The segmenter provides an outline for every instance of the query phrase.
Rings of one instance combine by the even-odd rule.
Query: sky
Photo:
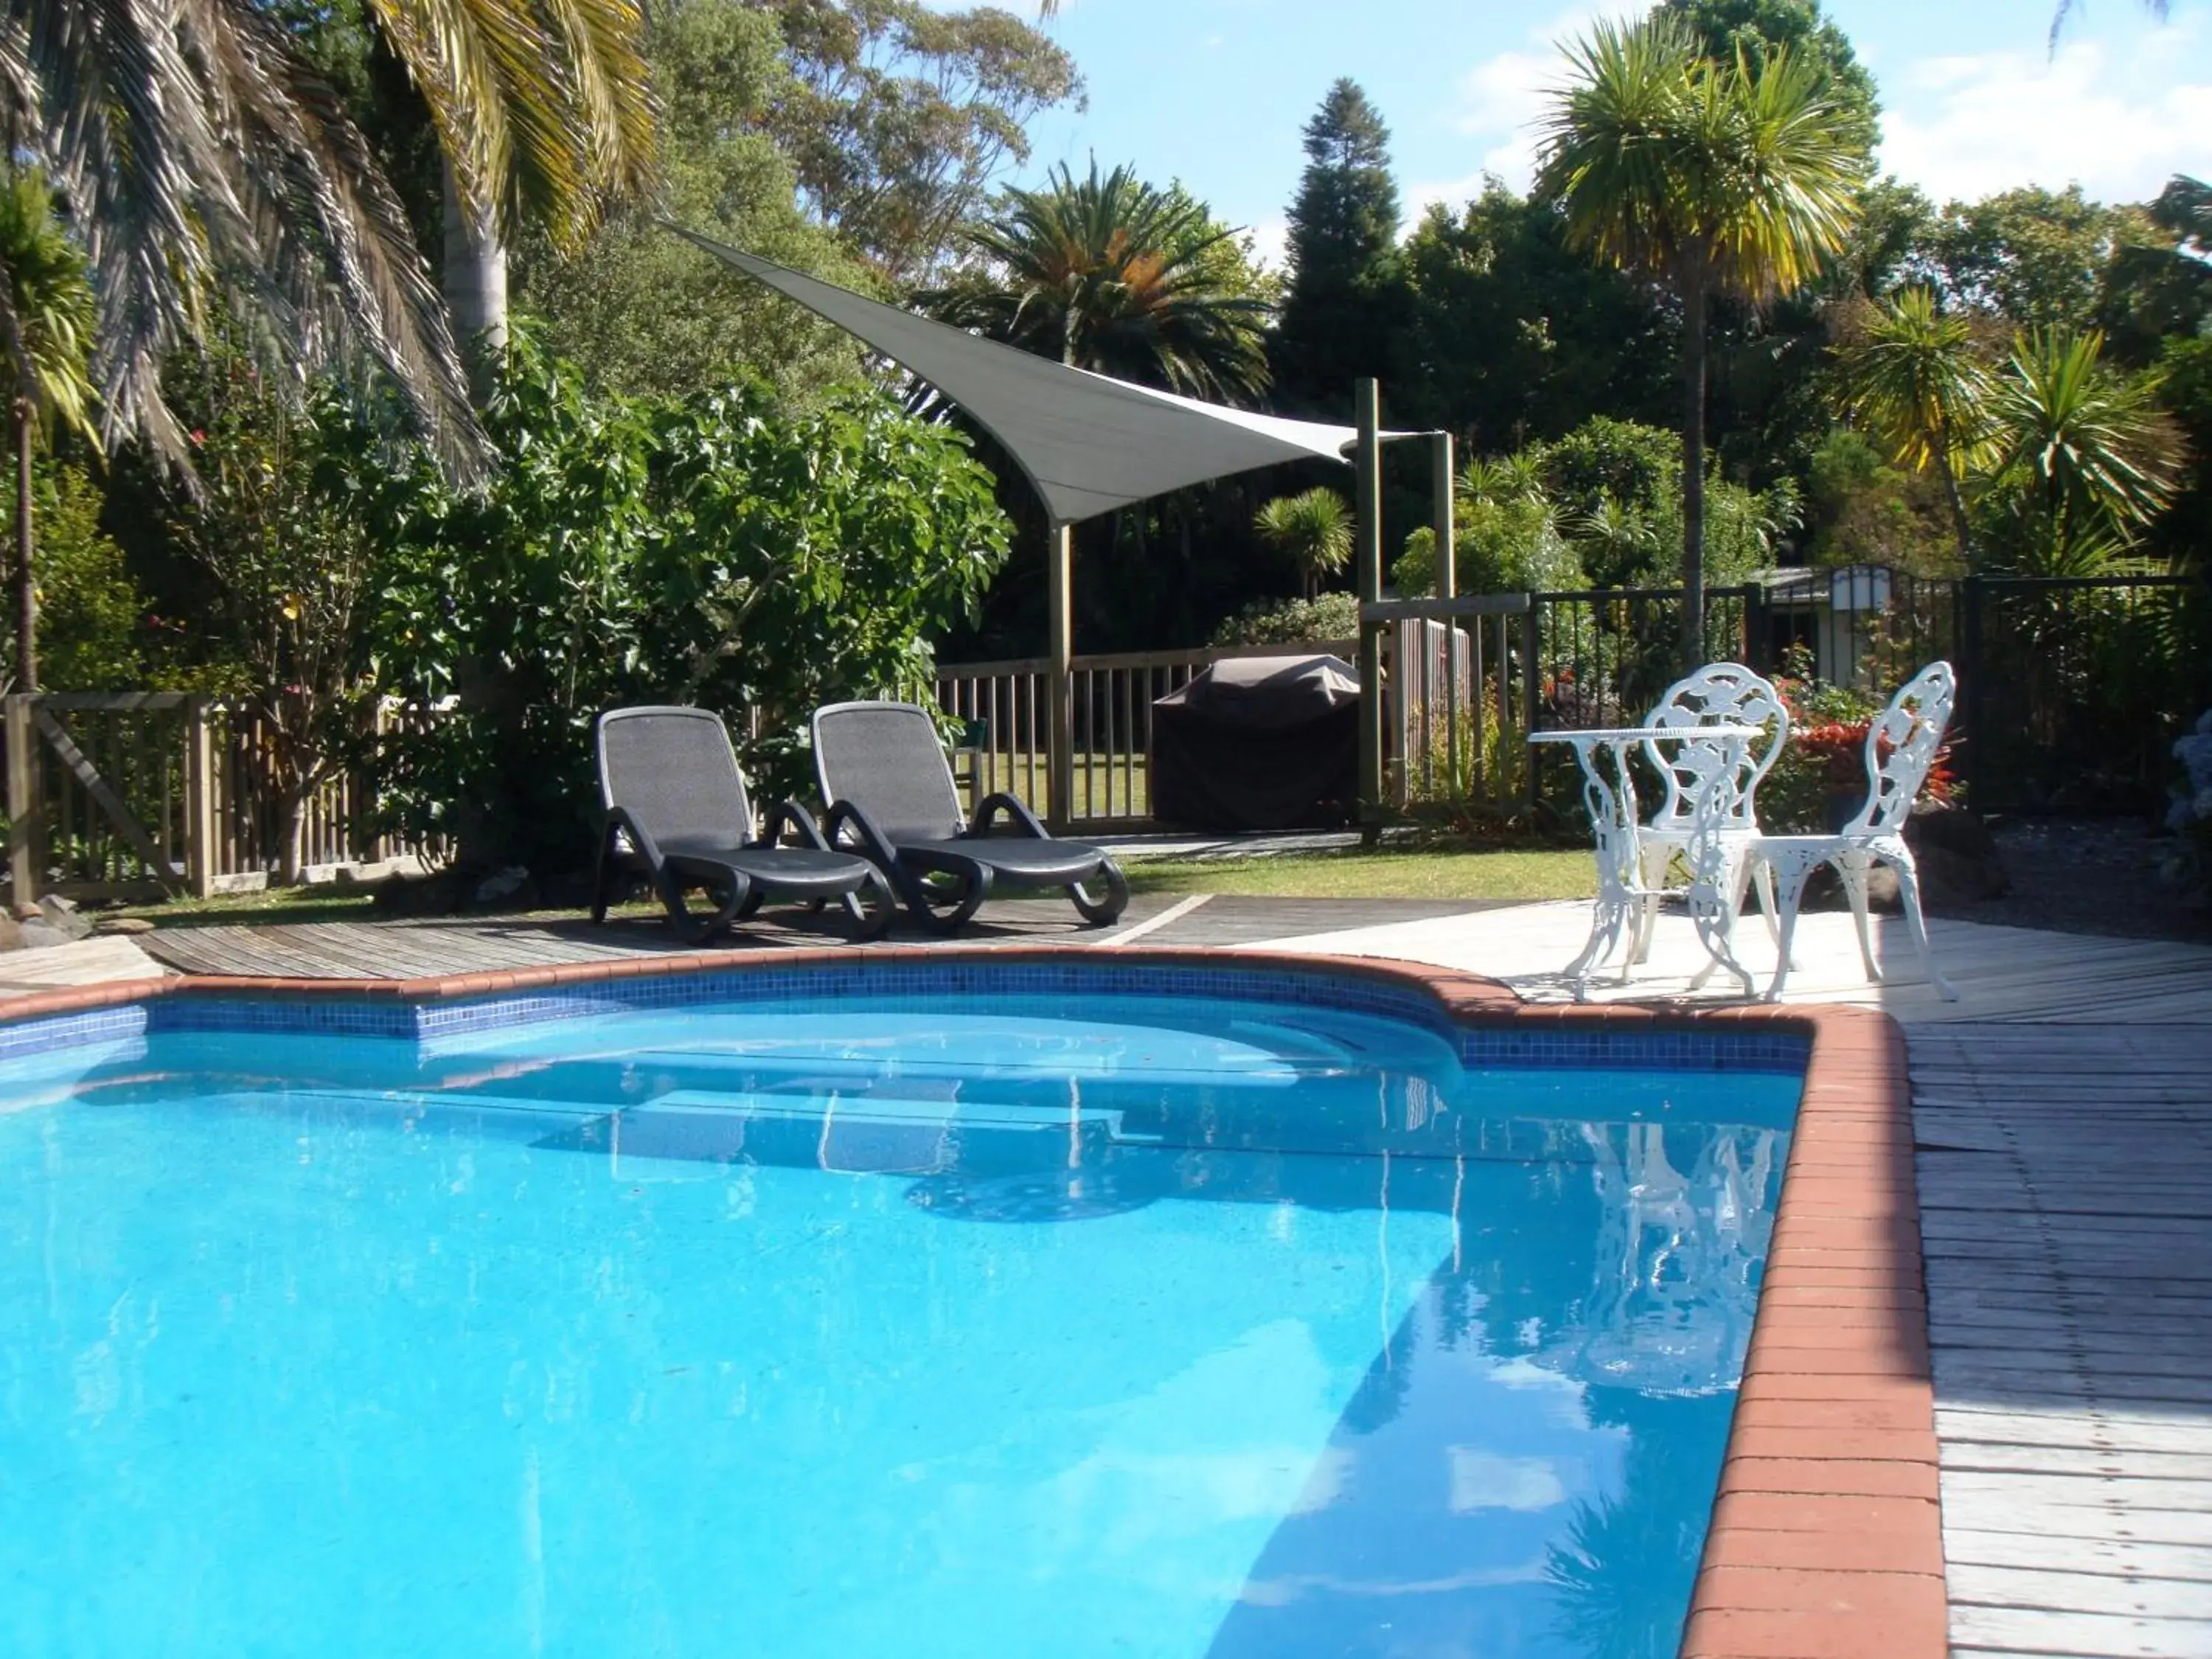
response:
[[[1279,253],[1285,212],[1304,163],[1299,132],[1336,76],[1358,81],[1391,128],[1393,161],[1410,222],[1429,202],[1458,203],[1480,191],[1486,172],[1525,189],[1534,152],[1528,126],[1560,72],[1557,45],[1601,15],[1643,9],[1613,0],[1062,0],[1060,17],[1044,25],[1073,55],[1088,85],[1088,110],[1049,112],[1031,123],[1032,157],[1017,180],[1035,183],[1052,164],[1130,163],[1154,183],[1177,178],[1228,223],[1251,229],[1261,253]],[[2136,0],[2087,0],[2077,5],[2054,57],[2046,48],[2050,0],[1830,0],[1827,7],[1876,79],[1883,105],[1882,167],[1942,202],[2032,183],[2058,190],[2075,181],[2100,200],[2147,200],[2177,171],[2212,178],[2212,0],[2174,0],[2163,23]]]

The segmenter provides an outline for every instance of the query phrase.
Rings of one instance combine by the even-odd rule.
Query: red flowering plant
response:
[[[1788,650],[1775,683],[1791,719],[1791,738],[1759,790],[1757,806],[1761,826],[1777,833],[1820,833],[1833,830],[1858,810],[1866,799],[1865,744],[1886,701],[1870,692],[1821,680],[1814,672],[1810,651],[1799,645]],[[1925,798],[1948,805],[1956,798],[1959,782],[1948,765],[1948,744],[1939,750],[1923,788]]]

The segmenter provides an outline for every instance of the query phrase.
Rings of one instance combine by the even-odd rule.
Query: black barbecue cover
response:
[[[1231,659],[1215,663],[1183,687],[1152,704],[1150,785],[1152,817],[1165,823],[1227,830],[1340,826],[1356,821],[1359,688],[1355,669],[1336,656],[1314,655]]]

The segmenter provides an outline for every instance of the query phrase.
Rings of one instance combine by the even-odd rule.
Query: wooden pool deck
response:
[[[1935,946],[1961,999],[1947,1004],[1912,975],[1899,924],[1881,924],[1879,955],[1905,965],[1898,984],[1866,985],[1845,915],[1804,917],[1790,1001],[1856,1003],[1886,1009],[1904,1024],[1911,1060],[1953,1651],[1972,1658],[2203,1659],[2212,1655],[2212,947],[1936,922]],[[1427,963],[1495,976],[1534,1000],[1565,997],[1557,970],[1579,945],[1588,911],[1577,903],[1489,908],[1420,902],[1141,899],[1114,930],[1080,929],[1059,903],[1001,906],[984,939],[1113,949],[1127,943],[1277,949]],[[676,948],[653,923],[473,921],[173,929],[145,941],[164,963],[198,974],[396,978],[651,954]],[[1663,923],[1654,960],[1631,986],[1599,986],[1603,999],[1686,1000],[1698,950],[1680,919]],[[736,949],[760,952],[824,941],[823,929],[772,927]],[[1772,962],[1752,926],[1748,965]],[[1844,1631],[1821,1654],[1858,1652]],[[1717,984],[1695,1000],[1729,1000]]]

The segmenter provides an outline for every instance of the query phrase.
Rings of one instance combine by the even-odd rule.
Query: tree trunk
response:
[[[13,400],[16,480],[15,527],[16,556],[13,573],[15,588],[17,692],[28,693],[40,690],[36,645],[36,596],[33,532],[33,447],[34,410],[21,394]]]
[[[470,360],[479,398],[485,394],[507,340],[507,253],[488,223],[479,232],[463,202],[451,162],[442,163],[443,292],[458,338]]]
[[[1682,504],[1683,523],[1680,645],[1682,672],[1688,673],[1705,662],[1705,574],[1703,553],[1707,289],[1702,270],[1686,273],[1680,285],[1683,302],[1682,416]]]
[[[1947,435],[1939,432],[1936,435],[1935,460],[1942,478],[1962,562],[1970,572],[1972,568],[1971,525],[1965,508],[1958,480],[1950,461]]]
[[[306,791],[295,787],[287,787],[279,790],[279,865],[276,884],[287,888],[300,885],[304,862]]]

